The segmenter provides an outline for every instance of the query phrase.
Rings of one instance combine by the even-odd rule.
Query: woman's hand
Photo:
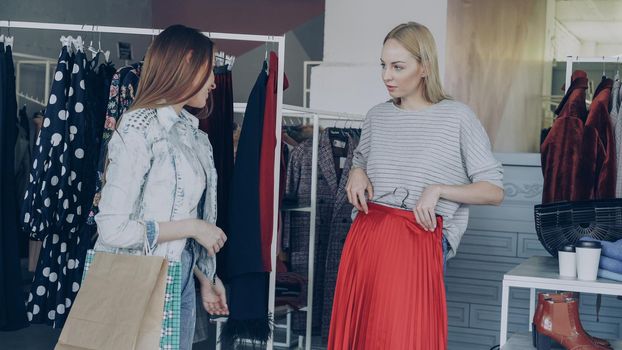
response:
[[[353,168],[350,172],[346,188],[348,200],[354,207],[363,212],[368,213],[367,200],[366,201],[365,191],[367,191],[367,197],[370,201],[373,197],[373,188],[371,183],[364,170],[360,168]]]
[[[416,205],[413,210],[417,223],[424,227],[427,231],[435,231],[437,222],[436,220],[435,209],[437,204],[441,196],[441,186],[437,185],[429,185],[423,192]]]
[[[212,315],[228,315],[229,313],[226,296],[226,292],[223,284],[221,280],[217,277],[215,277],[215,284],[212,284],[207,281],[201,281],[200,288],[202,304],[205,310]]]
[[[227,240],[227,236],[225,234],[220,228],[215,225],[202,220],[195,220],[195,229],[193,230],[194,234],[192,236],[193,239],[207,250],[209,255],[213,256],[221,250]]]

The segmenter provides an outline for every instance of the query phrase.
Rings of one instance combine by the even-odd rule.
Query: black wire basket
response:
[[[586,237],[607,241],[615,241],[622,238],[622,198],[617,199],[565,202],[535,205],[534,209],[536,232],[541,243],[550,254],[556,257],[559,249],[565,245],[574,244],[581,238]]]

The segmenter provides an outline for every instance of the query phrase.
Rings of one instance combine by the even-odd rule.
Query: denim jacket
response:
[[[189,168],[187,163],[191,159],[199,160],[200,166],[191,164],[205,171],[206,185],[197,209],[198,217],[212,224],[216,223],[216,195],[217,177],[214,165],[212,148],[207,135],[198,128],[198,119],[184,111],[178,116],[172,107],[154,109],[139,109],[125,113],[108,146],[108,164],[99,204],[99,212],[95,218],[98,229],[98,238],[94,250],[115,253],[140,255],[149,250],[155,255],[167,257],[170,261],[180,261],[187,239],[156,243],[159,232],[158,222],[165,222],[191,218],[185,209],[184,194],[193,189],[184,188],[184,170]],[[198,268],[210,279],[215,278],[216,258],[208,255],[207,250],[194,241],[190,240]],[[181,140],[190,141],[190,147]]]

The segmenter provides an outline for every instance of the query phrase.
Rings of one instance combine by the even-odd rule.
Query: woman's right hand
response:
[[[365,194],[367,190],[367,197],[370,201],[373,197],[373,188],[371,183],[364,170],[360,168],[353,168],[350,172],[346,188],[348,200],[354,207],[363,212],[368,213],[367,200]]]
[[[194,233],[192,238],[207,250],[209,255],[213,256],[221,250],[225,243],[227,239],[227,237],[224,232],[220,228],[215,225],[202,220],[196,220]]]

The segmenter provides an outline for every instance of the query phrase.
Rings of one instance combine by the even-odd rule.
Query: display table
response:
[[[506,348],[507,336],[509,304],[509,287],[530,288],[529,323],[526,327],[526,331],[531,331],[531,321],[535,313],[536,301],[536,289],[568,291],[612,295],[618,296],[622,295],[622,282],[619,282],[600,278],[595,281],[582,281],[572,278],[559,277],[558,260],[552,257],[532,257],[527,260],[504,275],[502,289],[501,321],[500,330],[500,344],[502,349],[529,349],[531,346],[530,334],[526,336],[529,347],[513,347],[515,342],[520,345],[524,345],[520,342],[525,335],[518,335],[516,340],[512,339]],[[622,349],[622,344],[615,343],[614,349]]]

